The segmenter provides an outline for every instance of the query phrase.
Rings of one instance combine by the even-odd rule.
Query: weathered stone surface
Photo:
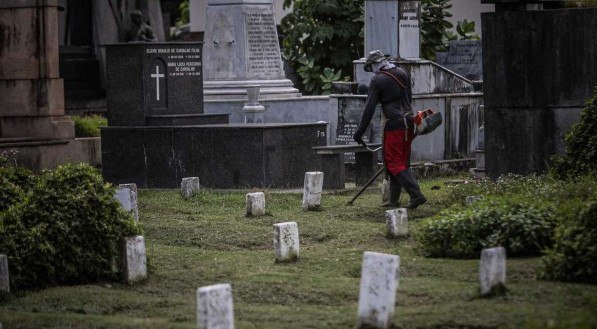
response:
[[[119,188],[128,188],[130,192],[130,199],[132,208],[132,212],[135,219],[137,221],[139,220],[138,203],[138,192],[136,184],[132,183],[128,183],[126,184],[119,184]]]
[[[388,210],[385,212],[385,216],[387,227],[387,235],[392,238],[408,236],[408,217],[406,208],[401,208],[397,209]]]
[[[181,186],[181,193],[184,199],[185,198],[189,198],[198,193],[201,187],[200,184],[199,177],[187,177],[182,179]]]
[[[436,53],[436,62],[440,65],[470,80],[482,80],[483,78],[482,45],[480,40],[452,40],[449,44],[449,50],[446,52],[440,52]]]
[[[297,261],[299,257],[300,246],[298,226],[296,222],[286,222],[282,223],[274,224],[274,237],[273,235],[276,262],[290,262]]]
[[[321,194],[322,192],[324,175],[323,172],[305,172],[304,187],[303,194],[302,207],[304,211],[318,209],[321,204]]]
[[[265,194],[262,192],[257,192],[255,193],[250,193],[246,195],[246,216],[260,216],[265,215]]]
[[[482,296],[491,294],[494,289],[499,289],[500,286],[505,287],[506,283],[506,250],[502,247],[498,247],[494,248],[489,248],[483,249],[481,253],[479,278],[480,282],[480,291]]]
[[[215,285],[202,287],[197,290],[197,329],[233,329],[234,327],[233,301],[230,284],[219,284]]]
[[[467,205],[471,205],[471,204],[475,203],[475,202],[483,199],[483,196],[480,196],[476,195],[478,196],[467,196],[465,202]]]
[[[6,293],[10,292],[10,284],[9,275],[8,260],[6,255],[2,254],[0,254],[0,293],[4,292]]]
[[[144,236],[125,237],[125,243],[123,271],[124,281],[128,283],[133,283],[141,281],[147,278],[146,252]]]
[[[388,203],[390,200],[390,181],[386,179],[383,179],[381,186],[381,192],[382,200],[382,204]]]
[[[131,194],[131,190],[128,188],[118,188],[116,191],[114,198],[116,199],[124,210],[128,212],[131,212],[133,208]]]
[[[359,298],[358,313],[358,328],[381,328],[385,329],[390,327],[393,315],[397,289],[399,284],[399,275],[400,257],[396,255],[392,255],[372,252],[365,252],[363,258]]]

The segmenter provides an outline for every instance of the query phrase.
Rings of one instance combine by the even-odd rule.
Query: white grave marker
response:
[[[321,194],[322,192],[324,175],[323,172],[306,172],[304,180],[304,187],[303,194],[302,207],[305,211],[317,209],[321,206]]]
[[[183,178],[181,182],[181,193],[184,199],[185,198],[189,198],[196,194],[200,189],[200,186],[199,177],[186,177],[188,178]]]
[[[127,183],[129,184],[119,184],[118,188],[121,189],[129,189],[130,195],[130,201],[131,207],[132,209],[128,211],[131,211],[135,220],[137,221],[139,220],[138,203],[138,195],[137,188],[136,184],[132,183]]]
[[[389,328],[392,322],[397,289],[399,284],[399,274],[400,256],[394,255],[371,252],[365,252],[363,258],[360,287],[358,311],[358,328]]]
[[[0,293],[9,293],[10,291],[9,269],[7,256],[4,254],[0,254]]]
[[[481,251],[480,268],[479,278],[480,282],[480,290],[482,297],[491,294],[494,289],[505,288],[506,280],[506,250],[502,247],[497,247],[495,248],[486,248]]]
[[[261,216],[265,215],[265,194],[262,192],[258,192],[254,193],[250,193],[246,195],[246,216]]]
[[[385,211],[385,216],[388,232],[388,236],[393,238],[400,237],[406,237],[408,234],[408,217],[406,208],[399,208]]]
[[[234,329],[233,301],[232,297],[230,284],[219,284],[215,285],[202,287],[197,290],[197,329]]]
[[[124,281],[130,283],[141,281],[147,278],[146,253],[145,242],[143,236],[125,237],[125,243],[123,271]]]
[[[299,234],[297,222],[286,222],[282,223],[274,224],[274,245],[276,262],[290,262],[297,261],[299,257],[300,246],[299,241]]]
[[[156,100],[159,101],[160,99],[160,85],[159,80],[160,78],[164,78],[165,76],[164,74],[159,72],[159,66],[156,66],[156,73],[150,75],[151,77],[156,79]]]

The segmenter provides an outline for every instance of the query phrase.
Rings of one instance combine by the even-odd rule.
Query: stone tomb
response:
[[[202,52],[201,43],[129,43],[106,45],[107,97],[109,126],[162,126],[228,123],[228,116],[224,114],[214,115],[203,114],[203,91]]]
[[[436,52],[436,62],[440,65],[470,80],[483,80],[483,75],[482,48],[481,41],[477,40],[452,40],[449,44],[449,52]]]
[[[306,172],[304,177],[304,183],[302,204],[302,208],[304,211],[313,210],[319,209],[321,205],[321,195],[323,187],[324,173],[322,172]]]
[[[300,246],[298,226],[296,222],[287,222],[283,223],[274,224],[274,234],[273,236],[276,262],[293,262],[299,260]]]
[[[265,215],[265,194],[262,192],[258,192],[254,193],[250,193],[246,195],[246,216],[261,216]]]
[[[482,296],[490,295],[493,293],[500,293],[504,290],[506,282],[506,250],[502,247],[497,247],[495,248],[489,248],[483,249],[481,253],[479,278],[480,282],[480,292]]]
[[[200,181],[199,177],[187,177],[182,179],[180,189],[181,187],[181,194],[184,199],[189,198],[193,196],[198,193],[201,187],[200,185]]]
[[[131,237],[126,237],[125,240],[123,266],[123,280],[127,283],[133,283],[145,280],[147,277],[147,267],[146,260],[147,262],[146,254],[145,241],[143,236],[133,236]]]
[[[400,257],[396,255],[392,255],[372,252],[365,252],[363,256],[358,309],[358,328],[381,328],[386,329],[390,327],[393,315],[397,289],[399,284],[399,275]]]
[[[398,209],[387,210],[385,213],[385,217],[387,226],[387,233],[388,237],[395,238],[400,237],[404,237],[408,236],[408,217],[406,208],[400,208]]]
[[[0,294],[3,293],[9,293],[10,291],[9,269],[7,256],[4,254],[0,254]]]
[[[201,287],[197,291],[197,329],[234,329],[234,322],[233,301],[230,284],[219,284],[215,285]]]

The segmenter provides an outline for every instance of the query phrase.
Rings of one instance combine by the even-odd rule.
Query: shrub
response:
[[[556,230],[554,247],[546,252],[546,256],[542,258],[543,266],[541,277],[548,279],[570,281],[593,283],[597,283],[597,202],[591,202],[580,212],[566,218]]]
[[[23,202],[19,203],[0,214],[0,252],[8,255],[11,277],[11,284],[17,289],[41,287],[58,284],[69,284],[117,279],[119,272],[118,262],[121,256],[120,239],[125,236],[137,234],[139,230],[131,216],[121,209],[113,197],[115,190],[111,185],[106,183],[95,169],[87,165],[69,165],[60,167],[53,172],[47,171],[36,179],[36,184],[31,188]]]
[[[31,171],[24,168],[14,168],[10,167],[4,168],[0,167],[0,213],[6,210],[11,206],[24,200],[25,194],[34,184],[34,180]]]
[[[107,119],[101,116],[95,115],[89,116],[74,116],[72,117],[75,123],[75,137],[100,137],[101,133],[100,127],[107,127]]]
[[[420,249],[424,255],[433,257],[475,258],[480,256],[480,251],[484,248],[499,246],[505,247],[509,256],[522,256],[537,255],[542,250],[552,244],[552,238],[556,223],[553,208],[545,205],[536,205],[532,203],[506,200],[478,202],[474,208],[457,208],[445,211],[436,216],[423,221],[419,230],[416,234]]]
[[[553,164],[550,172],[555,176],[559,178],[569,178],[590,173],[597,174],[597,87],[595,87],[593,98],[588,101],[585,108],[582,110],[580,120],[571,127],[565,138],[565,152],[563,156],[556,156],[552,158]]]

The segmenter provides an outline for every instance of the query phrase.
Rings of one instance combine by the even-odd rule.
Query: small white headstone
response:
[[[143,236],[125,237],[124,264],[123,268],[124,282],[131,283],[141,281],[147,278],[146,253],[145,242]]]
[[[274,245],[276,262],[291,262],[299,260],[299,250],[300,250],[298,226],[296,222],[286,222],[282,223],[274,224]]]
[[[476,202],[477,201],[481,200],[484,198],[481,196],[467,196],[465,201],[466,205],[470,205]]]
[[[479,278],[481,295],[484,296],[491,294],[494,288],[501,286],[505,289],[506,281],[506,250],[502,247],[498,247],[494,248],[486,248],[481,251],[480,268]]]
[[[397,209],[388,210],[385,212],[385,216],[388,232],[388,236],[393,238],[400,237],[404,237],[408,235],[408,217],[406,208],[401,208]]]
[[[321,206],[321,194],[322,192],[324,175],[323,172],[306,172],[304,180],[304,187],[303,194],[302,207],[305,211],[317,209]]]
[[[255,193],[250,193],[246,195],[246,216],[261,216],[265,215],[265,194],[262,192],[257,192]]]
[[[360,287],[358,311],[358,328],[389,328],[392,322],[397,289],[399,284],[399,274],[400,256],[394,255],[371,252],[365,252],[363,258]]]
[[[7,256],[4,254],[0,254],[0,292],[9,293],[10,291],[9,269]]]
[[[381,187],[382,203],[383,204],[389,203],[390,201],[390,181],[386,179],[383,179]]]
[[[202,287],[197,290],[197,329],[234,329],[234,323],[233,302],[230,284],[220,284],[216,285]]]
[[[132,210],[133,217],[134,217],[137,222],[139,220],[138,203],[138,192],[136,184],[132,183],[127,183],[129,184],[119,184],[119,188],[128,188],[130,192],[130,199]]]
[[[183,178],[181,184],[181,191],[183,198],[189,198],[196,194],[200,189],[200,186],[199,177],[186,177],[188,178]]]
[[[119,188],[121,187],[117,188],[114,198],[115,198],[119,203],[124,210],[128,212],[131,212],[133,208],[132,207],[131,192],[129,188]]]

